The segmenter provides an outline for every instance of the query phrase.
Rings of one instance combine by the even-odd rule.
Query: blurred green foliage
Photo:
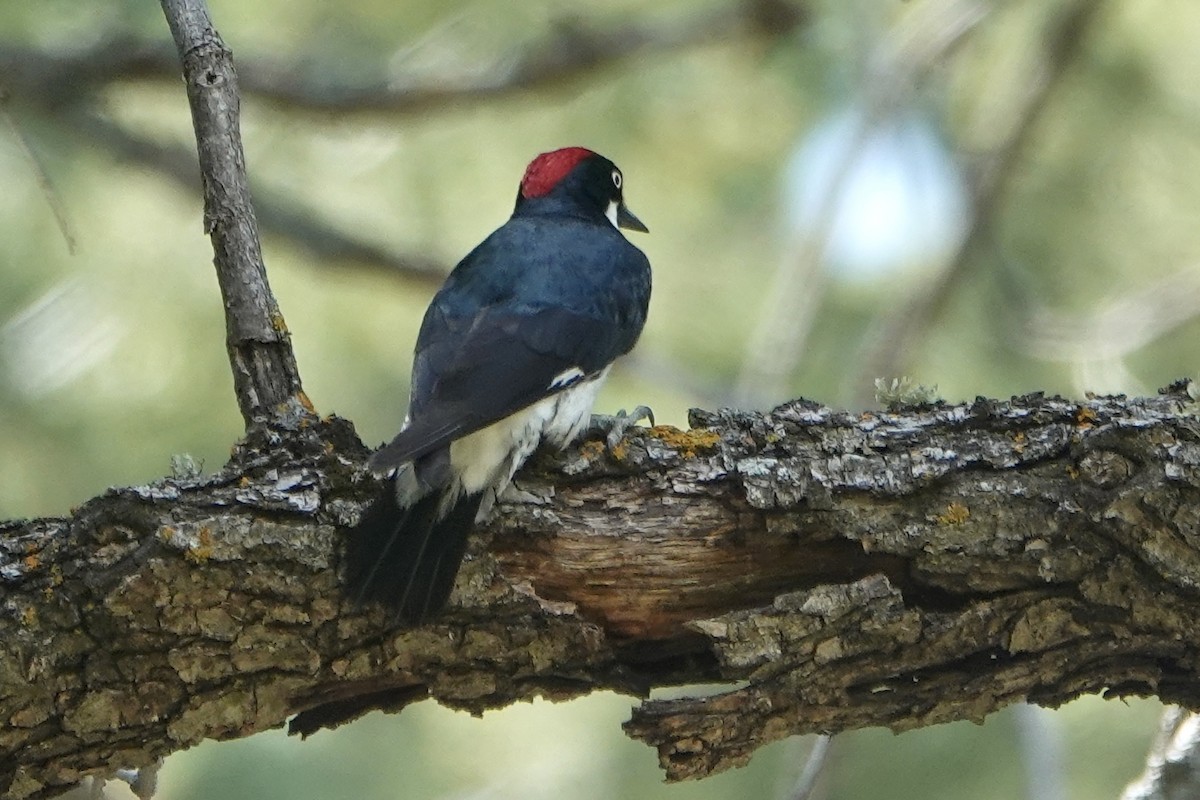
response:
[[[786,376],[786,393],[756,399],[766,405],[800,393],[837,405],[871,396],[874,378],[910,375],[950,399],[1026,392],[1147,391],[1193,371],[1199,338],[1200,197],[1193,177],[1200,168],[1200,89],[1196,84],[1200,8],[1157,0],[1121,4],[1096,0],[1078,53],[1065,60],[1046,33],[1076,5],[1067,2],[811,1],[798,28],[780,35],[720,30],[702,45],[646,50],[582,76],[483,102],[469,100],[408,113],[302,110],[251,92],[243,100],[243,125],[251,184],[263,197],[284,198],[353,237],[450,265],[507,216],[523,165],[537,152],[569,144],[590,145],[623,166],[629,202],[653,232],[637,239],[656,268],[651,320],[637,354],[605,389],[601,410],[648,403],[662,422],[684,425],[687,406],[728,403],[779,270],[804,268],[785,191],[785,164],[819,122],[854,106],[919,114],[945,146],[971,191],[1016,130],[1028,125],[995,197],[962,212],[984,231],[977,246],[957,260],[953,241],[940,263],[901,263],[872,277],[852,279],[816,264],[799,289],[816,300],[801,361]],[[175,77],[133,74],[80,91],[70,80],[41,84],[20,69],[28,52],[59,58],[117,37],[166,44],[166,26],[153,4],[123,0],[97,4],[43,0],[0,5],[0,83],[7,120],[0,134],[0,518],[60,513],[111,486],[150,480],[169,471],[172,454],[187,453],[214,469],[241,432],[222,341],[224,327],[196,186],[182,187],[145,162],[118,153],[88,125],[91,113],[156,144],[192,148],[186,101]],[[426,704],[389,719],[377,715],[303,743],[272,733],[172,757],[163,772],[163,797],[661,798],[784,797],[803,760],[804,742],[784,742],[761,751],[748,768],[685,786],[663,786],[649,750],[622,738],[618,725],[631,701],[604,695],[567,704],[519,706],[475,720]],[[431,83],[501,79],[516,54],[556,34],[564,18],[600,31],[648,21],[665,27],[732,5],[732,0],[505,2],[210,0],[215,22],[240,61],[325,89],[389,80]],[[343,259],[317,259],[278,230],[263,241],[270,276],[293,335],[306,388],[320,411],[351,417],[368,443],[390,436],[403,416],[410,344],[434,283]],[[1025,791],[1014,715],[1005,711],[979,727],[964,723],[900,735],[868,730],[839,737],[819,796],[843,798],[1013,798]],[[1087,700],[1059,712],[1070,798],[1113,797],[1139,767],[1158,707]],[[911,83],[880,99],[880,63],[898,70],[912,41],[933,40],[968,6],[985,13]],[[880,332],[943,287],[949,287],[886,376],[868,372]],[[1023,121],[1020,103],[1048,73],[1056,77],[1043,105]],[[70,255],[50,200],[60,204],[79,249]]]

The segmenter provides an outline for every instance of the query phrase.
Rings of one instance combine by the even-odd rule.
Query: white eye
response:
[[[622,174],[617,170],[612,171],[612,180],[615,188],[620,189],[622,185]]]

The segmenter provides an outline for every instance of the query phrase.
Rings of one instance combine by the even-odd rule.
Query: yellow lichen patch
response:
[[[628,454],[628,447],[624,438],[611,448],[611,453],[614,459],[621,461],[625,459]]]
[[[693,429],[686,432],[672,426],[663,425],[650,428],[648,433],[674,449],[687,458],[693,458],[700,450],[711,450],[719,443],[720,437],[718,433],[707,429]]]
[[[1066,470],[1069,477],[1073,480],[1078,479],[1080,474],[1079,469],[1072,465],[1067,465]]]
[[[190,562],[194,564],[201,564],[207,561],[211,556],[213,552],[213,538],[211,530],[206,526],[200,528],[198,535],[198,544],[194,547],[190,547],[185,553],[185,558]]]
[[[958,525],[963,523],[970,518],[970,511],[966,506],[957,502],[953,502],[948,505],[943,513],[937,516],[937,522],[942,525]]]
[[[271,315],[271,323],[272,327],[277,333],[284,334],[288,334],[288,329],[283,316],[279,311],[274,311]]]
[[[605,448],[603,441],[586,441],[580,448],[580,452],[581,456],[589,461],[593,461],[598,459],[604,454]]]
[[[314,405],[311,400],[303,390],[299,390],[296,395],[297,400],[303,408],[313,415],[318,415]]]
[[[176,532],[175,529],[169,526],[162,526],[158,531],[159,538],[168,543],[172,540]]]
[[[1020,454],[1024,452],[1026,441],[1026,434],[1022,431],[1017,431],[1011,435],[1014,445],[1014,449],[1016,453]]]
[[[248,488],[251,484],[251,479],[247,476],[242,476],[239,481],[239,488]]]
[[[38,618],[36,609],[32,606],[26,606],[21,613],[21,620],[23,625],[27,627],[33,626],[37,622]]]
[[[1079,427],[1084,428],[1090,428],[1097,422],[1098,416],[1094,409],[1083,405],[1076,414],[1076,422]]]
[[[190,548],[185,553],[185,559],[190,563],[197,565],[205,563],[211,554],[211,551],[207,551],[202,548]]]
[[[23,563],[26,569],[31,570],[36,570],[40,565],[40,559],[37,554],[30,554],[23,559]]]

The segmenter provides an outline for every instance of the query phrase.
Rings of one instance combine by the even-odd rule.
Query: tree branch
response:
[[[271,419],[298,419],[312,413],[312,406],[305,396],[284,320],[270,289],[262,257],[255,214],[251,203],[239,126],[239,96],[232,55],[212,26],[204,0],[160,0],[179,53],[197,141],[205,204],[204,225],[212,240],[218,279],[224,302],[226,321],[226,343],[233,370],[235,394],[247,427]]]
[[[582,77],[634,57],[667,52],[727,40],[732,34],[774,38],[789,34],[806,18],[804,12],[785,0],[750,0],[661,22],[639,21],[605,30],[567,17],[557,20],[550,35],[530,45],[506,63],[456,79],[442,74],[435,80],[414,81],[405,85],[386,78],[373,86],[321,88],[316,81],[297,79],[298,74],[281,71],[263,74],[265,80],[247,88],[284,106],[316,111],[414,113],[466,103],[497,99],[529,91],[566,87]]]
[[[602,27],[576,19],[559,19],[546,36],[532,42],[500,64],[476,64],[446,71],[463,77],[409,78],[381,75],[371,81],[348,83],[329,79],[326,65],[317,70],[309,63],[248,59],[241,68],[241,90],[286,109],[339,114],[413,114],[470,103],[502,99],[526,92],[563,88],[599,70],[636,58],[712,44],[738,37],[778,38],[789,34],[806,20],[805,9],[786,0],[750,0],[730,3],[727,7],[680,15],[662,21],[644,20],[613,27]],[[160,81],[177,77],[176,64],[167,51],[158,46],[115,36],[83,50],[51,53],[0,42],[0,71],[13,92],[46,103],[78,102],[82,96],[110,83],[122,81]]]
[[[474,712],[538,695],[567,699],[602,687],[640,695],[657,686],[719,681],[743,682],[717,697],[645,702],[626,729],[657,747],[669,778],[695,777],[746,762],[755,747],[790,734],[883,725],[899,730],[956,719],[974,719],[1020,699],[1053,706],[1084,693],[1156,695],[1167,701],[1200,708],[1200,428],[1181,385],[1157,399],[1100,398],[1081,403],[1037,396],[858,416],[798,400],[769,414],[692,412],[694,430],[644,429],[609,453],[596,441],[538,461],[519,475],[519,487],[474,540],[446,617],[424,628],[388,631],[379,612],[361,614],[341,606],[336,578],[340,533],[377,486],[361,469],[366,452],[347,424],[336,419],[291,430],[256,428],[219,475],[109,491],[66,518],[0,525],[0,793],[13,798],[45,798],[88,775],[143,764],[206,738],[230,739],[291,722],[293,732],[308,734],[378,708],[394,710],[425,697]]]
[[[1158,734],[1149,752],[1145,771],[1138,779],[1129,785],[1121,795],[1121,800],[1180,800],[1200,796],[1200,715],[1169,706],[1163,713]]]
[[[351,236],[276,192],[260,189],[256,193],[255,209],[263,230],[286,240],[329,268],[340,265],[357,266],[375,273],[382,272],[401,278],[436,287],[447,275],[451,266],[414,254],[400,255],[386,247]],[[180,147],[160,143],[138,135],[99,115],[87,113],[75,116],[78,129],[86,130],[93,141],[105,147],[116,157],[151,169],[188,191],[192,191],[200,180],[196,162],[192,153]]]

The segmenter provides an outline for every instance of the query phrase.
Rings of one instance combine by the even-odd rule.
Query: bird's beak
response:
[[[617,207],[617,223],[618,227],[648,233],[648,229],[627,207],[622,200]]]

